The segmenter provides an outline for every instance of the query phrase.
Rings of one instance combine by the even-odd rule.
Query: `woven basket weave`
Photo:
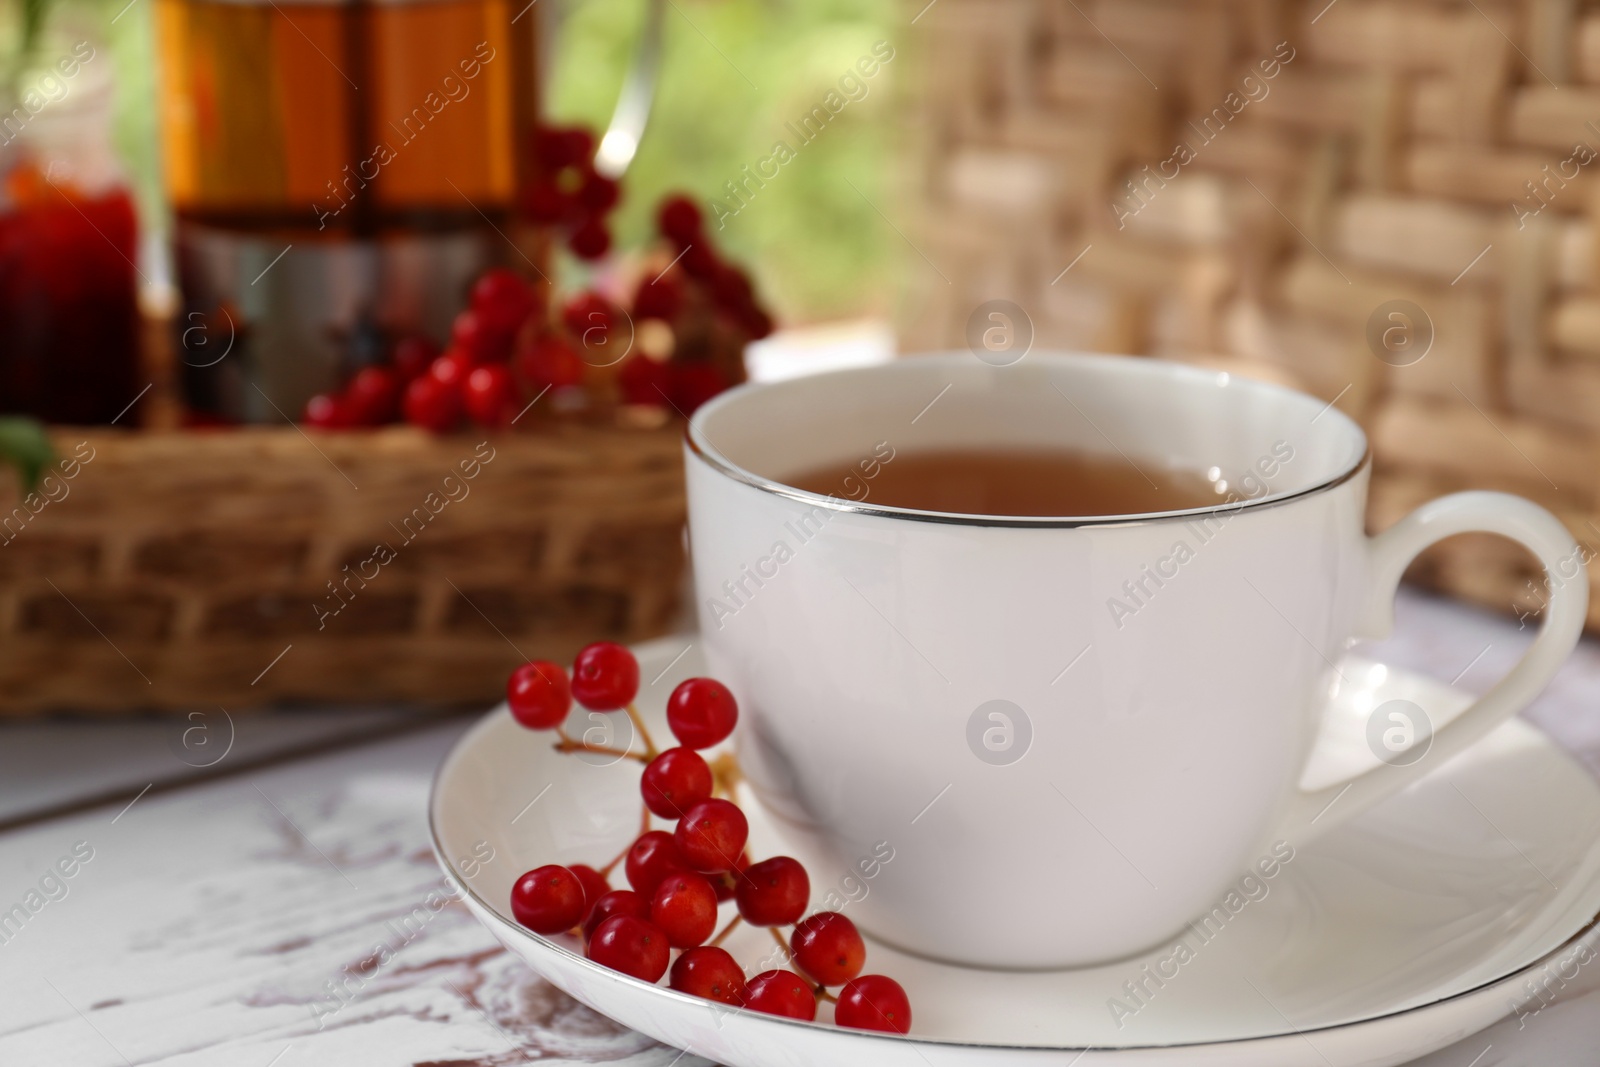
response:
[[[660,634],[676,619],[684,565],[681,424],[654,429],[572,426],[525,434],[436,438],[403,427],[367,433],[304,434],[292,428],[210,432],[60,432],[54,441],[64,463],[30,503],[19,503],[14,485],[0,491],[0,712],[240,706],[285,700],[451,703],[495,700],[511,667],[531,656],[568,660],[583,643],[602,638],[631,641]]]
[[[1187,0],[939,0],[918,18],[926,76],[915,95],[926,153],[925,224],[912,230],[923,292],[906,341],[914,348],[964,346],[973,309],[992,298],[1014,301],[1032,322],[1037,344],[1166,356],[1289,381],[1337,403],[1367,426],[1377,459],[1371,525],[1382,529],[1421,501],[1458,488],[1499,488],[1538,500],[1562,517],[1591,558],[1600,547],[1600,122],[1600,12],[1566,0]],[[1530,557],[1503,540],[1466,535],[1429,550],[1410,576],[1519,615],[1536,611],[1548,595]],[[1600,627],[1600,595],[1592,599],[1590,628]]]

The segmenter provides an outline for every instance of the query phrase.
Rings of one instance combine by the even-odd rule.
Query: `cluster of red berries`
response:
[[[867,948],[853,921],[836,911],[808,915],[810,879],[800,862],[784,855],[753,863],[745,850],[749,823],[737,804],[716,795],[715,775],[701,752],[728,739],[738,720],[737,702],[726,687],[711,678],[692,678],[677,686],[667,701],[667,722],[680,747],[657,752],[632,704],[639,687],[638,663],[625,647],[606,642],[588,645],[576,658],[570,676],[560,665],[546,661],[528,662],[511,674],[506,692],[512,716],[529,729],[559,731],[558,751],[610,751],[645,763],[640,783],[644,831],[606,867],[550,864],[524,873],[512,887],[511,906],[515,919],[542,936],[577,930],[590,960],[652,984],[666,975],[672,989],[748,1010],[812,1021],[820,998],[834,1001],[834,1020],[839,1026],[905,1034],[912,1023],[905,990],[890,977],[862,974]],[[561,729],[575,699],[589,711],[628,711],[644,743],[645,754],[621,753],[572,739]],[[794,969],[767,970],[750,978],[720,943],[740,922],[770,929]],[[719,904],[732,900],[738,913],[715,937]],[[630,889],[611,889],[607,876],[621,863]],[[649,829],[651,815],[677,822],[672,832]],[[780,929],[793,927],[787,941]]]
[[[525,324],[536,314],[540,304],[534,289],[512,271],[496,267],[478,278],[471,291],[469,306],[455,317],[449,347],[441,354],[426,337],[406,337],[395,346],[390,364],[364,367],[337,393],[316,395],[306,405],[303,422],[325,430],[381,425],[400,419],[441,433],[455,428],[466,416],[486,427],[502,427],[514,417],[521,406],[523,389],[508,363]]]
[[[605,220],[621,199],[620,183],[596,172],[594,161],[597,145],[593,132],[581,126],[542,126],[532,133],[530,146],[530,171],[534,176],[524,187],[521,198],[521,210],[530,220],[547,226],[563,235],[570,250],[581,259],[595,260],[604,256],[611,246],[611,235]]]

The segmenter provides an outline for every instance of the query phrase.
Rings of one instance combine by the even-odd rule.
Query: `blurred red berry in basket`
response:
[[[437,433],[445,433],[455,428],[461,417],[461,399],[458,379],[453,382],[442,379],[433,372],[447,357],[442,357],[430,367],[430,372],[415,379],[407,385],[402,404],[402,411],[407,422]]]
[[[682,308],[684,296],[682,285],[674,278],[664,272],[659,277],[641,282],[634,296],[632,314],[636,320],[656,318],[668,321],[672,320]]]
[[[722,373],[713,365],[707,362],[689,362],[669,365],[670,375],[669,393],[674,407],[685,417],[691,416],[699,406],[726,389],[728,384]]]
[[[636,353],[625,362],[618,376],[618,384],[624,403],[668,407],[669,365],[649,358],[641,353]]]
[[[437,347],[426,337],[412,335],[401,339],[395,346],[392,359],[395,370],[402,382],[408,382],[424,373],[439,354]]]
[[[519,400],[516,383],[510,370],[503,362],[475,367],[468,376],[463,389],[463,401],[466,412],[472,420],[487,428],[503,428],[517,415]]]
[[[557,334],[545,334],[536,339],[518,359],[518,369],[528,384],[536,393],[547,388],[561,388],[580,384],[584,376],[584,364],[569,341]]]
[[[314,428],[326,430],[344,429],[356,424],[352,407],[344,396],[333,394],[319,394],[314,396],[307,402],[302,417],[302,422],[306,425]]]
[[[392,422],[398,413],[401,385],[397,372],[393,368],[373,366],[361,369],[346,387],[345,397],[357,425],[377,426]]]
[[[492,333],[509,338],[514,335],[535,309],[536,301],[531,287],[513,271],[505,268],[495,268],[484,273],[474,284],[471,294],[471,307],[481,321]]]

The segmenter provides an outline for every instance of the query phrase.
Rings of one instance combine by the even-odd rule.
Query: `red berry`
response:
[[[737,311],[752,303],[754,293],[753,286],[747,274],[739,268],[727,265],[720,265],[711,279],[710,287],[713,300],[726,309]]]
[[[474,368],[468,376],[463,389],[463,401],[467,413],[476,423],[491,428],[503,428],[516,416],[519,400],[515,380],[509,368],[497,363]]]
[[[666,971],[671,951],[666,936],[649,922],[628,915],[618,914],[608,918],[596,928],[587,946],[587,957],[607,967],[651,983],[657,982]]]
[[[625,873],[627,880],[635,891],[648,897],[653,894],[660,882],[670,874],[687,871],[688,866],[679,852],[673,835],[663,831],[650,831],[641,835],[630,848],[625,860]]]
[[[757,975],[748,982],[745,1006],[754,1011],[808,1021],[815,1020],[816,998],[813,989],[798,975],[788,970],[772,970]]]
[[[709,766],[701,756],[691,749],[679,747],[662,752],[646,766],[641,779],[641,790],[646,807],[654,814],[665,819],[677,819],[697,804],[712,797],[713,779]]]
[[[710,678],[692,678],[680,683],[674,690],[667,701],[667,719],[670,731],[684,746],[695,749],[706,749],[719,744],[730,736],[738,720],[737,704],[732,694],[722,683]]]
[[[461,401],[459,388],[435,376],[431,371],[415,379],[407,387],[401,407],[407,422],[443,434],[453,429],[461,417]],[[435,360],[435,367],[441,361]]]
[[[607,919],[615,915],[625,915],[642,920],[649,920],[650,904],[648,898],[631,890],[614,890],[599,897],[590,909],[582,924],[582,932],[585,940],[591,939],[594,931]]]
[[[394,349],[392,360],[396,371],[403,382],[408,382],[426,372],[439,353],[435,345],[425,337],[417,336],[409,336],[399,341]]]
[[[747,867],[737,877],[735,891],[739,913],[749,924],[766,927],[787,926],[796,923],[805,912],[810,896],[809,878],[803,866],[792,857],[778,856]]]
[[[301,419],[305,424],[314,428],[329,430],[347,428],[354,424],[354,409],[343,395],[317,394],[307,402]]]
[[[356,420],[362,425],[381,425],[393,420],[396,414],[400,395],[400,379],[392,368],[371,366],[359,371],[346,388],[345,395]]]
[[[452,348],[464,354],[468,362],[474,365],[502,361],[509,353],[512,330],[498,331],[478,311],[467,309],[457,314],[452,325]]]
[[[650,921],[667,935],[670,944],[677,949],[690,948],[704,943],[714,931],[717,914],[717,902],[714,889],[707,879],[697,874],[684,872],[671,874],[661,881],[652,895]]]
[[[514,272],[505,268],[495,268],[482,275],[474,284],[471,294],[471,307],[479,318],[492,332],[506,336],[513,335],[534,310],[535,300],[529,285]]]
[[[676,194],[666,198],[661,202],[657,216],[659,230],[663,235],[681,246],[695,243],[702,234],[703,214],[693,200],[682,194]]]
[[[773,332],[774,324],[770,316],[759,308],[753,306],[743,309],[739,316],[740,325],[752,339],[757,340],[767,337]]]
[[[604,215],[617,205],[621,197],[621,187],[618,182],[597,173],[592,170],[584,172],[583,182],[577,191],[576,198],[583,207],[596,216]]]
[[[597,902],[612,891],[605,876],[590,866],[581,864],[572,864],[567,867],[579,881],[584,891],[585,903],[585,916],[587,916]]]
[[[673,990],[736,1006],[744,1005],[747,989],[742,969],[727,951],[715,946],[699,946],[683,952],[673,964],[670,972],[669,985]]]
[[[568,243],[574,254],[583,259],[594,260],[603,257],[611,246],[611,236],[604,224],[590,219],[578,227],[569,238]]]
[[[557,224],[572,214],[575,205],[572,199],[552,181],[536,181],[528,184],[523,191],[521,198],[521,210],[531,221],[547,224]]]
[[[673,276],[663,275],[656,278],[642,281],[635,293],[632,312],[635,318],[641,320],[655,318],[670,321],[677,315],[682,306],[684,293],[681,285]]]
[[[507,685],[507,698],[511,713],[515,720],[526,728],[537,730],[553,729],[562,723],[570,711],[572,700],[565,670],[557,664],[547,661],[532,661],[516,668],[510,675]]]
[[[593,133],[581,126],[564,127],[546,126],[536,132],[536,146],[542,164],[548,169],[560,169],[586,163],[593,158],[596,145]]]
[[[519,369],[528,383],[536,392],[548,388],[561,388],[580,384],[584,376],[584,364],[568,341],[556,334],[546,334],[536,339],[519,360]]]
[[[641,353],[637,353],[626,360],[618,374],[618,384],[625,403],[664,407],[668,405],[669,371],[668,365],[650,358]]]
[[[716,872],[734,869],[743,850],[748,836],[748,823],[742,811],[731,802],[716,798],[703,801],[688,810],[679,822],[674,837],[679,853],[690,868],[704,872]]]
[[[739,872],[735,870],[715,873],[708,876],[714,888],[719,903],[735,898]],[[741,867],[747,864],[747,856],[742,856],[740,862]]]
[[[727,388],[728,384],[719,370],[709,362],[698,361],[672,364],[669,389],[674,406],[686,417],[692,415],[698,407]]]
[[[575,660],[572,672],[572,691],[579,703],[591,710],[604,712],[622,709],[634,700],[639,688],[639,667],[633,653],[623,646],[612,642],[595,642],[582,649]]]
[[[701,238],[686,248],[679,262],[681,267],[688,276],[705,282],[714,277],[721,265],[715,253],[705,239]]]
[[[852,921],[837,912],[823,912],[808,917],[796,925],[791,942],[794,963],[799,970],[817,982],[829,986],[842,985],[858,975],[864,966],[866,949],[862,938]]]
[[[459,392],[474,366],[472,356],[459,347],[453,346],[430,364],[427,374]]]
[[[612,330],[619,312],[613,304],[599,293],[587,291],[572,298],[562,309],[562,320],[567,329],[587,347],[605,343],[605,338]]]
[[[895,980],[879,975],[863,975],[848,982],[839,995],[834,1014],[836,1024],[842,1027],[904,1034],[909,1032],[912,1019],[909,1001],[903,988]]]
[[[563,932],[577,925],[585,912],[585,893],[580,879],[568,868],[558,865],[547,865],[523,874],[513,886],[511,897],[512,912],[516,920],[536,933],[548,935]]]

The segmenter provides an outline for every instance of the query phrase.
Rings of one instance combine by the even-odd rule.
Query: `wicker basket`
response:
[[[918,17],[927,81],[916,94],[927,153],[926,222],[913,237],[929,264],[907,260],[926,285],[906,341],[914,347],[962,346],[972,310],[989,299],[1011,299],[1032,319],[1038,344],[1160,355],[1291,380],[1337,404],[1368,427],[1377,458],[1372,525],[1382,529],[1424,498],[1466,487],[1505,489],[1538,500],[1562,516],[1591,558],[1600,546],[1600,132],[1600,11],[1564,0],[1090,0],[942,0]],[[1411,575],[1506,611],[1536,611],[1547,594],[1529,556],[1499,539],[1469,535],[1429,550]],[[1409,354],[1373,340],[1394,324]],[[1591,600],[1591,627],[1600,627],[1600,595]],[[1167,164],[1183,142],[1193,158]],[[1413,304],[1393,320],[1384,304]],[[1432,332],[1423,359],[1406,364]]]
[[[681,424],[649,429],[573,425],[527,434],[440,438],[401,428],[366,433],[304,434],[293,428],[216,432],[60,432],[55,439],[62,461],[36,498],[24,506],[8,484],[0,517],[0,710],[238,707],[275,701],[482,702],[501,694],[507,670],[529,656],[568,659],[582,644],[602,637],[629,642],[664,632],[678,614],[684,566]]]

